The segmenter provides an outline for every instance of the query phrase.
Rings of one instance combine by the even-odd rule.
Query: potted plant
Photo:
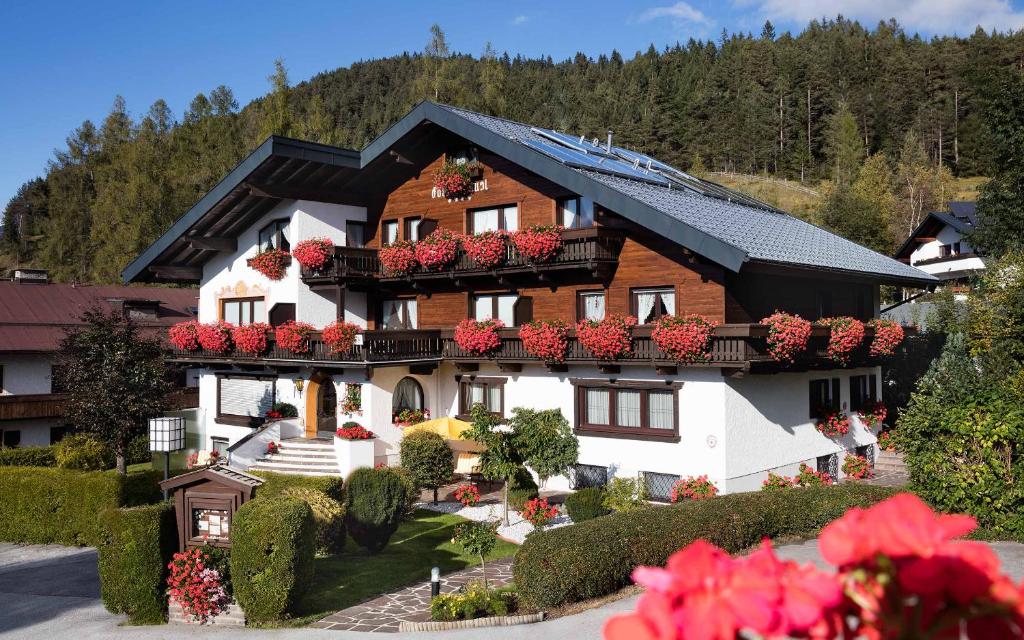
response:
[[[629,316],[620,316],[612,315],[600,321],[584,320],[577,324],[576,331],[579,342],[584,347],[599,360],[612,360],[631,355],[631,345],[632,329],[637,323],[636,318]]]
[[[835,438],[847,434],[849,431],[850,425],[849,416],[840,411],[838,412],[831,412],[826,414],[817,422],[816,427],[821,433],[830,438]]]
[[[458,236],[449,230],[445,229],[437,229],[425,238],[416,243],[414,249],[416,261],[425,269],[429,271],[441,270],[450,265],[456,260],[458,253]]]
[[[872,357],[889,356],[893,355],[896,349],[899,345],[904,340],[905,334],[903,327],[896,322],[891,320],[881,319],[873,319],[868,322],[868,326],[874,328],[874,336],[869,348],[869,352]]]
[[[407,427],[430,419],[430,414],[429,410],[407,409],[403,409],[393,414],[393,425],[400,427]]]
[[[865,324],[853,317],[835,317],[819,320],[820,324],[830,327],[830,336],[827,351],[828,357],[838,364],[845,365],[849,363],[853,352],[863,341],[865,336]]]
[[[866,409],[862,409],[858,411],[858,416],[865,426],[870,429],[883,424],[887,416],[887,410],[886,405],[882,402],[876,402]]]
[[[342,353],[346,353],[352,350],[357,336],[360,330],[359,326],[342,320],[338,320],[326,326],[322,331],[321,336],[324,343],[330,352],[335,354]]]
[[[332,257],[334,252],[334,244],[330,239],[321,237],[319,238],[313,238],[301,241],[294,246],[291,253],[302,267],[315,271],[322,269]]]
[[[710,360],[711,354],[712,339],[717,322],[711,321],[696,313],[682,317],[667,315],[659,319],[652,330],[651,337],[657,347],[675,361],[682,363],[704,362]]]
[[[272,248],[258,252],[255,256],[247,259],[247,266],[259,272],[269,279],[277,281],[283,279],[288,265],[290,261],[290,254],[286,251]]]
[[[870,478],[874,476],[874,471],[869,461],[863,456],[846,454],[842,468],[842,470],[847,478],[858,480]]]
[[[503,263],[507,256],[507,233],[502,231],[488,231],[475,235],[469,234],[464,236],[461,241],[465,253],[477,266],[483,269],[492,269]]]
[[[564,362],[569,343],[568,338],[569,327],[564,321],[557,320],[555,321],[537,321],[528,323],[520,328],[519,335],[527,352],[547,362],[560,363]]]
[[[213,552],[205,546],[191,548],[174,554],[168,566],[170,573],[167,579],[167,593],[170,606],[178,606],[187,619],[200,624],[205,624],[228,608],[231,602],[226,587],[226,576],[222,576],[213,557]]]
[[[193,351],[198,350],[200,346],[198,334],[200,324],[196,319],[178,323],[168,329],[168,337],[171,344],[177,349],[184,351]]]
[[[358,468],[373,468],[374,464],[375,434],[356,422],[348,421],[336,430],[335,445],[335,453],[342,476],[346,477],[354,470]]]
[[[769,353],[776,362],[786,363],[793,363],[797,355],[806,349],[810,338],[813,327],[811,323],[797,315],[776,311],[775,313],[761,320],[760,324],[768,327],[768,336],[767,341]]]
[[[433,179],[433,187],[445,198],[450,200],[468,197],[472,194],[473,184],[469,169],[465,163],[458,163],[453,160],[446,159],[434,174]]]
[[[226,353],[232,349],[233,345],[231,335],[233,326],[222,321],[212,323],[205,323],[197,326],[197,339],[201,347],[205,350],[220,354]]]
[[[411,274],[417,265],[415,250],[415,243],[403,240],[399,240],[379,249],[378,257],[385,274],[391,276],[399,276]]]
[[[461,349],[473,355],[481,356],[499,349],[501,345],[500,335],[496,332],[505,325],[501,320],[493,319],[478,321],[471,319],[464,319],[456,327],[454,333],[454,341]]]
[[[309,350],[309,337],[316,329],[309,323],[290,320],[276,327],[275,332],[275,341],[277,346],[287,351],[297,354],[306,354]]]
[[[556,256],[562,245],[561,233],[564,227],[558,226],[547,226],[535,225],[512,233],[511,238],[512,243],[520,254],[532,262],[539,263],[547,262]]]
[[[269,325],[265,323],[252,323],[252,324],[235,327],[232,331],[232,339],[237,349],[242,352],[251,355],[259,355],[265,352],[268,346],[268,341],[267,334],[270,329]]]

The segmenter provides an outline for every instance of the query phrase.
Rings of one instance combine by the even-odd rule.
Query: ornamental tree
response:
[[[417,487],[431,489],[433,493],[433,504],[438,503],[438,489],[448,483],[452,477],[455,467],[453,452],[443,437],[437,433],[422,431],[417,431],[403,437],[400,448],[401,467],[409,472]]]
[[[577,463],[579,454],[579,443],[568,422],[559,409],[539,410],[520,407],[512,408],[512,416],[508,421],[508,425],[513,431],[515,444],[524,463],[537,473],[542,482],[551,477],[565,474]]]
[[[96,437],[114,452],[118,473],[125,475],[127,452],[132,441],[147,432],[148,420],[161,414],[166,405],[166,396],[172,387],[165,377],[167,370],[163,357],[163,348],[159,341],[143,336],[134,322],[121,313],[90,309],[82,315],[83,327],[69,330],[61,343],[59,360],[69,398],[66,415],[69,422],[80,430]]]

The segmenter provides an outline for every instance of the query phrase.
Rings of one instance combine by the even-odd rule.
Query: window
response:
[[[397,220],[388,220],[381,223],[381,243],[383,247],[394,243],[399,239],[399,224]]]
[[[833,313],[832,295],[831,291],[819,290],[815,294],[815,312],[818,319],[832,317]]]
[[[577,321],[588,320],[599,321],[604,319],[605,315],[605,292],[601,291],[586,291],[577,293]]]
[[[530,320],[517,316],[517,309],[521,298],[515,294],[504,294],[502,295],[480,295],[472,297],[472,305],[473,318],[479,321],[491,319],[499,319],[508,327],[516,326]]]
[[[420,234],[421,223],[423,222],[422,218],[418,217],[406,218],[404,221],[404,234],[405,240],[412,241],[417,241],[421,239]]]
[[[869,375],[861,375],[851,376],[849,381],[850,385],[850,407],[851,411],[857,411],[863,409],[867,409],[877,401],[877,376],[873,374]]]
[[[415,298],[402,298],[398,299],[386,299],[382,301],[381,322],[381,330],[409,330],[417,328],[417,302]]]
[[[681,478],[677,475],[643,471],[641,475],[646,488],[646,495],[649,500],[659,502],[670,502],[672,490],[674,486]]]
[[[271,309],[269,315],[269,325],[276,327],[285,323],[296,319],[296,307],[295,303],[276,303]]]
[[[602,487],[606,485],[608,481],[608,468],[603,466],[582,464],[575,464],[572,470],[572,488],[575,490],[594,487]]]
[[[475,404],[483,404],[488,412],[500,417],[504,417],[503,393],[506,380],[502,378],[481,378],[477,377],[471,378],[464,377],[460,380],[459,387],[460,414],[464,416],[470,415]]]
[[[263,298],[227,298],[221,300],[221,313],[223,321],[238,326],[248,325],[256,322],[265,322],[265,303]]]
[[[276,378],[256,376],[223,375],[217,378],[217,420],[224,423],[245,426],[251,426],[261,420],[273,406],[276,392]]]
[[[654,386],[648,383],[626,382],[588,381],[572,381],[577,387],[576,429],[582,434],[608,435],[614,437],[631,437],[678,441],[677,394],[679,384]]]
[[[421,385],[414,379],[410,377],[405,377],[400,380],[395,389],[392,402],[393,408],[393,413],[397,413],[403,410],[418,411],[422,411],[424,407],[424,394]]]
[[[210,437],[209,450],[215,450],[222,454],[226,454],[229,443],[228,438],[220,437]]]
[[[941,245],[939,249],[940,257],[950,257],[958,255],[961,253],[961,242],[956,242],[954,243]]]
[[[259,247],[262,252],[271,249],[278,249],[286,251],[290,250],[289,233],[289,221],[285,219],[274,221],[262,228],[259,232]]]
[[[478,234],[488,231],[496,231],[501,230],[514,231],[518,230],[518,210],[516,205],[469,211],[467,225],[467,232],[471,234]]]
[[[351,247],[365,247],[365,223],[356,221],[346,221],[346,246]]]
[[[664,287],[660,288],[638,289],[631,291],[632,312],[637,317],[640,324],[649,324],[655,322],[664,315],[675,315],[676,308],[675,301],[675,291],[673,287]]]
[[[820,419],[824,414],[840,411],[840,381],[838,377],[830,379],[823,379],[811,380],[809,384],[809,417],[813,420]]]
[[[5,448],[16,448],[20,446],[21,430],[5,429],[0,432],[0,447]]]
[[[558,206],[558,223],[568,229],[588,228],[593,226],[594,218],[594,212],[593,201],[587,198],[575,197],[559,201]]]

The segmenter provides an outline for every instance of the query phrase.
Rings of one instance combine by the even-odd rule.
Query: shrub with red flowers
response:
[[[459,237],[451,231],[446,229],[437,229],[425,238],[416,243],[414,247],[414,253],[417,263],[427,270],[434,271],[443,269],[455,261],[458,254]]]
[[[627,356],[631,353],[631,344],[632,328],[636,325],[637,321],[635,317],[611,315],[600,321],[586,320],[580,321],[576,327],[577,336],[581,345],[597,358],[603,360],[610,360]]]
[[[798,487],[821,486],[831,486],[835,481],[826,471],[818,471],[810,467],[805,463],[801,463],[799,469],[798,474],[793,479],[793,485]]]
[[[203,624],[226,609],[230,601],[222,576],[216,568],[210,552],[204,547],[193,547],[182,552],[175,553],[168,565],[170,572],[168,579],[168,597],[172,603],[177,603],[191,620]]]
[[[295,321],[288,321],[275,328],[275,342],[279,347],[296,354],[302,354],[309,352],[309,336],[316,330],[310,323]]]
[[[874,476],[874,471],[870,463],[866,457],[857,455],[846,455],[842,467],[843,472],[847,478],[856,479],[866,479]]]
[[[860,321],[851,317],[835,317],[819,320],[821,324],[830,327],[830,337],[827,349],[828,356],[837,363],[845,365],[849,363],[852,353],[863,342],[865,335],[865,325]]]
[[[718,489],[713,482],[709,480],[707,475],[703,475],[696,477],[692,476],[676,481],[671,490],[670,495],[670,499],[672,503],[676,503],[686,500],[700,500],[714,497],[718,493]]]
[[[476,505],[480,502],[481,496],[478,487],[472,484],[467,484],[458,486],[454,493],[454,498],[466,507],[471,507]]]
[[[858,410],[858,416],[865,426],[870,429],[883,424],[887,416],[887,410],[886,405],[882,402],[877,402],[866,409]]]
[[[280,448],[278,444],[272,441],[267,443],[266,455],[270,455],[277,454]]]
[[[855,508],[825,527],[818,540],[822,559],[838,568],[834,572],[777,558],[767,541],[755,552],[738,558],[701,539],[670,556],[665,568],[639,567],[633,573],[634,582],[646,588],[634,612],[614,617],[605,624],[604,638],[613,640],[774,638],[817,639],[848,638],[885,639],[908,638],[1020,638],[1024,617],[1022,589],[1000,571],[1000,560],[989,546],[979,541],[956,540],[977,526],[969,516],[937,514],[913,494],[900,494],[867,509]]]
[[[905,334],[903,327],[895,321],[883,319],[873,319],[868,322],[868,326],[874,328],[875,333],[869,348],[869,352],[872,357],[886,356],[890,356],[894,354],[896,349],[899,345],[904,340]]]
[[[460,164],[452,160],[445,160],[441,166],[435,173],[433,177],[433,185],[446,199],[455,199],[470,196],[473,190],[473,184],[468,168],[465,163]]]
[[[355,341],[360,329],[358,325],[340,320],[338,320],[326,326],[322,331],[321,336],[323,341],[331,353],[344,353],[348,352],[353,348]]]
[[[454,331],[454,341],[461,349],[475,355],[482,355],[500,348],[501,341],[497,330],[505,326],[501,320],[494,319],[479,321],[471,319],[463,319],[456,327]]]
[[[199,348],[198,332],[199,324],[197,319],[178,323],[168,329],[168,337],[171,344],[177,349],[187,351],[193,351]]]
[[[764,480],[762,484],[762,491],[789,489],[795,486],[794,478],[770,472],[769,471],[767,479]]]
[[[569,327],[565,322],[557,321],[538,321],[527,323],[520,328],[519,336],[522,341],[524,349],[530,354],[547,362],[564,362],[569,343],[568,338]]]
[[[375,437],[373,432],[354,422],[348,422],[336,430],[337,437],[347,440],[367,440]]]
[[[559,515],[558,507],[549,504],[547,498],[541,498],[537,497],[525,502],[521,514],[524,520],[529,521],[535,528],[542,528],[552,520]]]
[[[710,359],[713,333],[718,323],[695,314],[682,317],[665,315],[656,322],[651,334],[652,339],[659,349],[680,363],[704,362]]]
[[[806,349],[813,328],[811,323],[799,316],[777,311],[773,314],[761,320],[760,324],[768,326],[768,336],[767,341],[769,353],[775,361],[786,363],[793,363],[797,355]]]
[[[397,276],[410,274],[417,266],[415,244],[409,241],[398,240],[378,250],[378,257],[386,275]]]
[[[252,355],[259,355],[266,351],[268,344],[267,332],[271,329],[267,323],[252,323],[252,324],[235,327],[232,331],[232,339],[237,349],[245,353]]]
[[[499,266],[507,257],[507,242],[506,233],[501,231],[487,231],[479,234],[464,236],[461,241],[465,253],[479,268],[490,269]]]
[[[233,326],[221,321],[214,323],[205,323],[197,326],[197,337],[199,344],[203,349],[217,353],[225,353],[231,350],[233,345],[231,337]]]
[[[275,249],[269,249],[258,253],[254,257],[247,259],[247,265],[251,268],[259,272],[269,279],[277,281],[283,279],[286,271],[290,254],[286,251]]]
[[[331,258],[334,252],[334,244],[330,239],[321,237],[304,240],[297,243],[292,249],[291,253],[301,266],[313,270],[318,270],[323,268]]]
[[[898,451],[897,446],[896,439],[891,431],[883,431],[877,437],[877,442],[880,448],[885,451]]]
[[[564,227],[558,226],[539,226],[535,225],[513,233],[510,236],[511,241],[519,253],[530,261],[539,263],[546,262],[555,257],[562,245],[561,233]]]
[[[269,421],[280,420],[284,417],[282,412],[277,410],[272,409],[265,412],[265,418]]]
[[[850,424],[849,416],[840,411],[838,412],[830,412],[826,414],[817,422],[816,427],[820,432],[828,437],[833,438],[847,434],[849,432]]]

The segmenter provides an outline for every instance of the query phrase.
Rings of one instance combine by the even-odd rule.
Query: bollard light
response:
[[[439,567],[433,567],[431,570],[431,594],[432,598],[437,597],[440,593],[440,572]]]

